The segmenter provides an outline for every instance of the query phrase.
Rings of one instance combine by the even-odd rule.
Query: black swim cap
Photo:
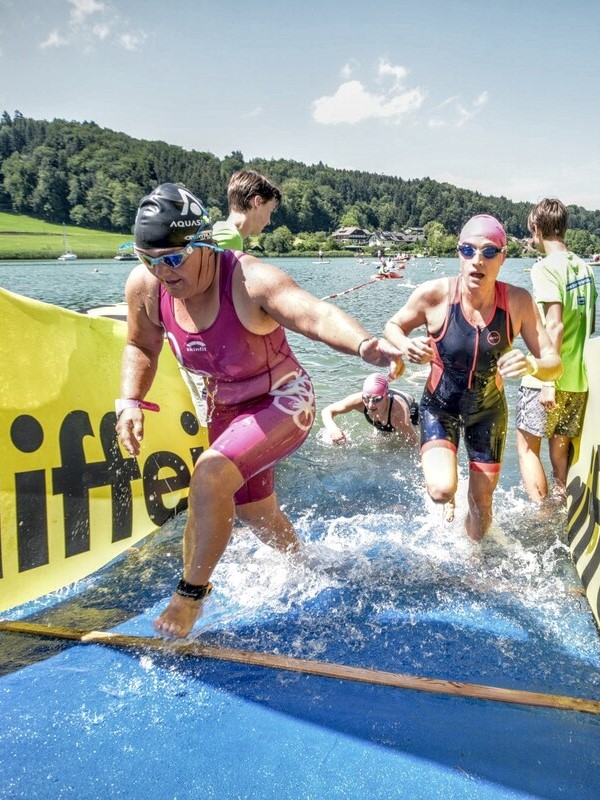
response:
[[[140,201],[134,227],[135,246],[143,250],[182,247],[194,240],[210,239],[212,235],[208,214],[201,201],[185,188],[173,183],[165,183],[160,185]]]

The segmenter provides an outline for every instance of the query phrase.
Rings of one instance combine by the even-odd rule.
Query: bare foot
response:
[[[197,620],[201,615],[202,600],[194,600],[174,593],[167,607],[153,623],[153,627],[157,632],[170,637],[182,638],[186,637],[191,630]]]
[[[443,511],[444,509],[444,521],[450,523],[454,521],[455,513],[455,497],[453,497],[448,503],[444,504]]]

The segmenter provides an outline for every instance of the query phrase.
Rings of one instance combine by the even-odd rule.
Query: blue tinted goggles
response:
[[[180,251],[163,255],[155,258],[151,257],[134,247],[135,252],[138,257],[149,269],[153,269],[162,264],[171,269],[176,269],[182,266],[193,251],[194,248],[208,248],[216,252],[221,252],[221,248],[212,245],[199,242],[192,242]]]
[[[482,255],[485,259],[491,259],[495,257],[506,249],[505,247],[501,248],[491,245],[485,246],[481,248],[477,248],[470,244],[466,243],[458,245],[457,250],[461,255],[467,259],[471,259],[478,253]]]

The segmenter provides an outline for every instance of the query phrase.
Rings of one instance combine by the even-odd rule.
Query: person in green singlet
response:
[[[271,216],[278,207],[282,198],[280,190],[264,176],[252,170],[242,170],[233,174],[228,185],[228,195],[229,217],[224,221],[213,224],[213,238],[222,249],[244,250],[244,240],[250,236],[260,234],[270,222]]]
[[[549,439],[549,452],[554,481],[553,496],[560,500],[566,499],[566,483],[571,440],[580,433],[587,398],[588,384],[583,355],[585,340],[594,332],[597,291],[592,270],[582,259],[568,250],[564,240],[569,218],[567,209],[559,199],[544,199],[531,209],[528,218],[528,227],[537,250],[546,256],[534,264],[531,270],[534,297],[540,309],[549,338],[563,360],[564,372],[557,381],[541,381],[529,375],[522,380],[517,403],[516,420],[519,464],[524,486],[530,498],[538,503],[548,497],[548,484],[540,456],[542,438]]]

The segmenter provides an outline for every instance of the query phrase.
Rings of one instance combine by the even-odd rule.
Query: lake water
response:
[[[345,448],[333,447],[323,439],[320,415],[305,446],[278,467],[278,496],[307,544],[305,561],[294,566],[258,542],[243,528],[236,528],[232,541],[213,578],[215,588],[198,631],[229,646],[274,650],[304,657],[348,661],[346,647],[352,649],[354,663],[372,664],[374,638],[380,643],[391,630],[395,641],[393,663],[382,668],[485,683],[502,683],[510,673],[512,683],[540,691],[599,696],[600,648],[595,626],[567,551],[564,511],[545,517],[527,499],[521,487],[514,441],[514,407],[518,383],[507,385],[511,422],[503,471],[495,497],[493,526],[481,545],[469,544],[462,527],[466,503],[466,456],[461,447],[456,522],[447,525],[424,491],[418,457],[389,438],[377,438],[359,413],[343,417],[341,423],[352,439]],[[164,605],[180,572],[180,542],[183,518],[171,521],[139,547],[78,586],[17,611],[45,613],[54,624],[106,628],[136,614],[135,632],[149,635],[152,616]],[[44,262],[0,262],[0,285],[12,291],[75,310],[123,301],[123,286],[132,264],[81,260],[74,263]],[[457,259],[411,260],[401,280],[377,282],[333,299],[376,335],[420,281],[457,272]],[[292,347],[315,381],[318,408],[359,389],[371,366],[291,333]],[[344,258],[320,265],[304,259],[272,260],[317,297],[340,293],[369,280],[375,269]],[[507,260],[501,278],[529,288],[531,260]],[[410,367],[397,385],[420,396],[427,369]],[[4,661],[7,668],[25,658],[25,646]]]

